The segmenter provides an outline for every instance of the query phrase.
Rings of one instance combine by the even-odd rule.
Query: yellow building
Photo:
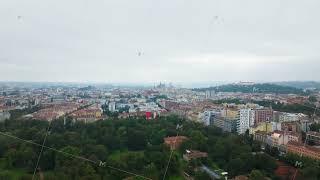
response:
[[[239,117],[239,111],[238,109],[228,108],[224,108],[226,109],[222,110],[222,115],[220,116],[230,119],[238,119]]]
[[[101,118],[102,116],[102,112],[100,111],[96,111],[95,116],[97,118]]]
[[[270,123],[265,122],[261,123],[257,126],[249,128],[251,129],[249,130],[250,134],[255,134],[255,132],[259,131],[263,131],[268,133],[271,132],[272,132],[272,124]]]

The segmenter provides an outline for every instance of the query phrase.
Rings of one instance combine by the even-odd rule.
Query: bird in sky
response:
[[[138,53],[138,56],[142,56],[143,54],[140,50]]]

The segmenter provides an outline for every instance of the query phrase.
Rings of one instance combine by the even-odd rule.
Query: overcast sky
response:
[[[50,81],[83,82],[129,82],[133,83],[166,81],[171,82],[249,81],[316,80],[320,80],[320,0],[161,0],[30,0],[26,1],[16,0],[0,0],[0,81]]]

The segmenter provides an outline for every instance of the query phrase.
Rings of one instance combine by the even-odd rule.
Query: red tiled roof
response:
[[[289,177],[289,179],[292,179],[292,177],[297,169],[291,166],[285,164],[285,163],[278,161],[277,162],[278,167],[275,171],[275,174],[280,177],[285,178]]]
[[[312,151],[320,153],[320,149],[310,146],[306,145],[305,147],[304,144],[297,142],[293,141],[289,141],[291,142],[288,142],[289,147],[290,145],[293,146],[301,147]]]

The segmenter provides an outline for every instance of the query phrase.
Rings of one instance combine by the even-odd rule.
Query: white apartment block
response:
[[[116,110],[116,103],[114,102],[110,102],[108,106],[109,111],[111,112],[115,112]]]
[[[210,111],[204,111],[203,113],[199,113],[199,118],[202,123],[204,123],[204,125],[209,126],[210,125],[210,121],[212,112]]]
[[[300,116],[298,114],[290,113],[282,113],[279,117],[279,122],[290,122],[299,121],[300,117],[299,119]]]
[[[255,111],[251,109],[240,109],[240,115],[237,125],[237,130],[238,134],[244,134],[250,127],[250,126],[254,125]]]

